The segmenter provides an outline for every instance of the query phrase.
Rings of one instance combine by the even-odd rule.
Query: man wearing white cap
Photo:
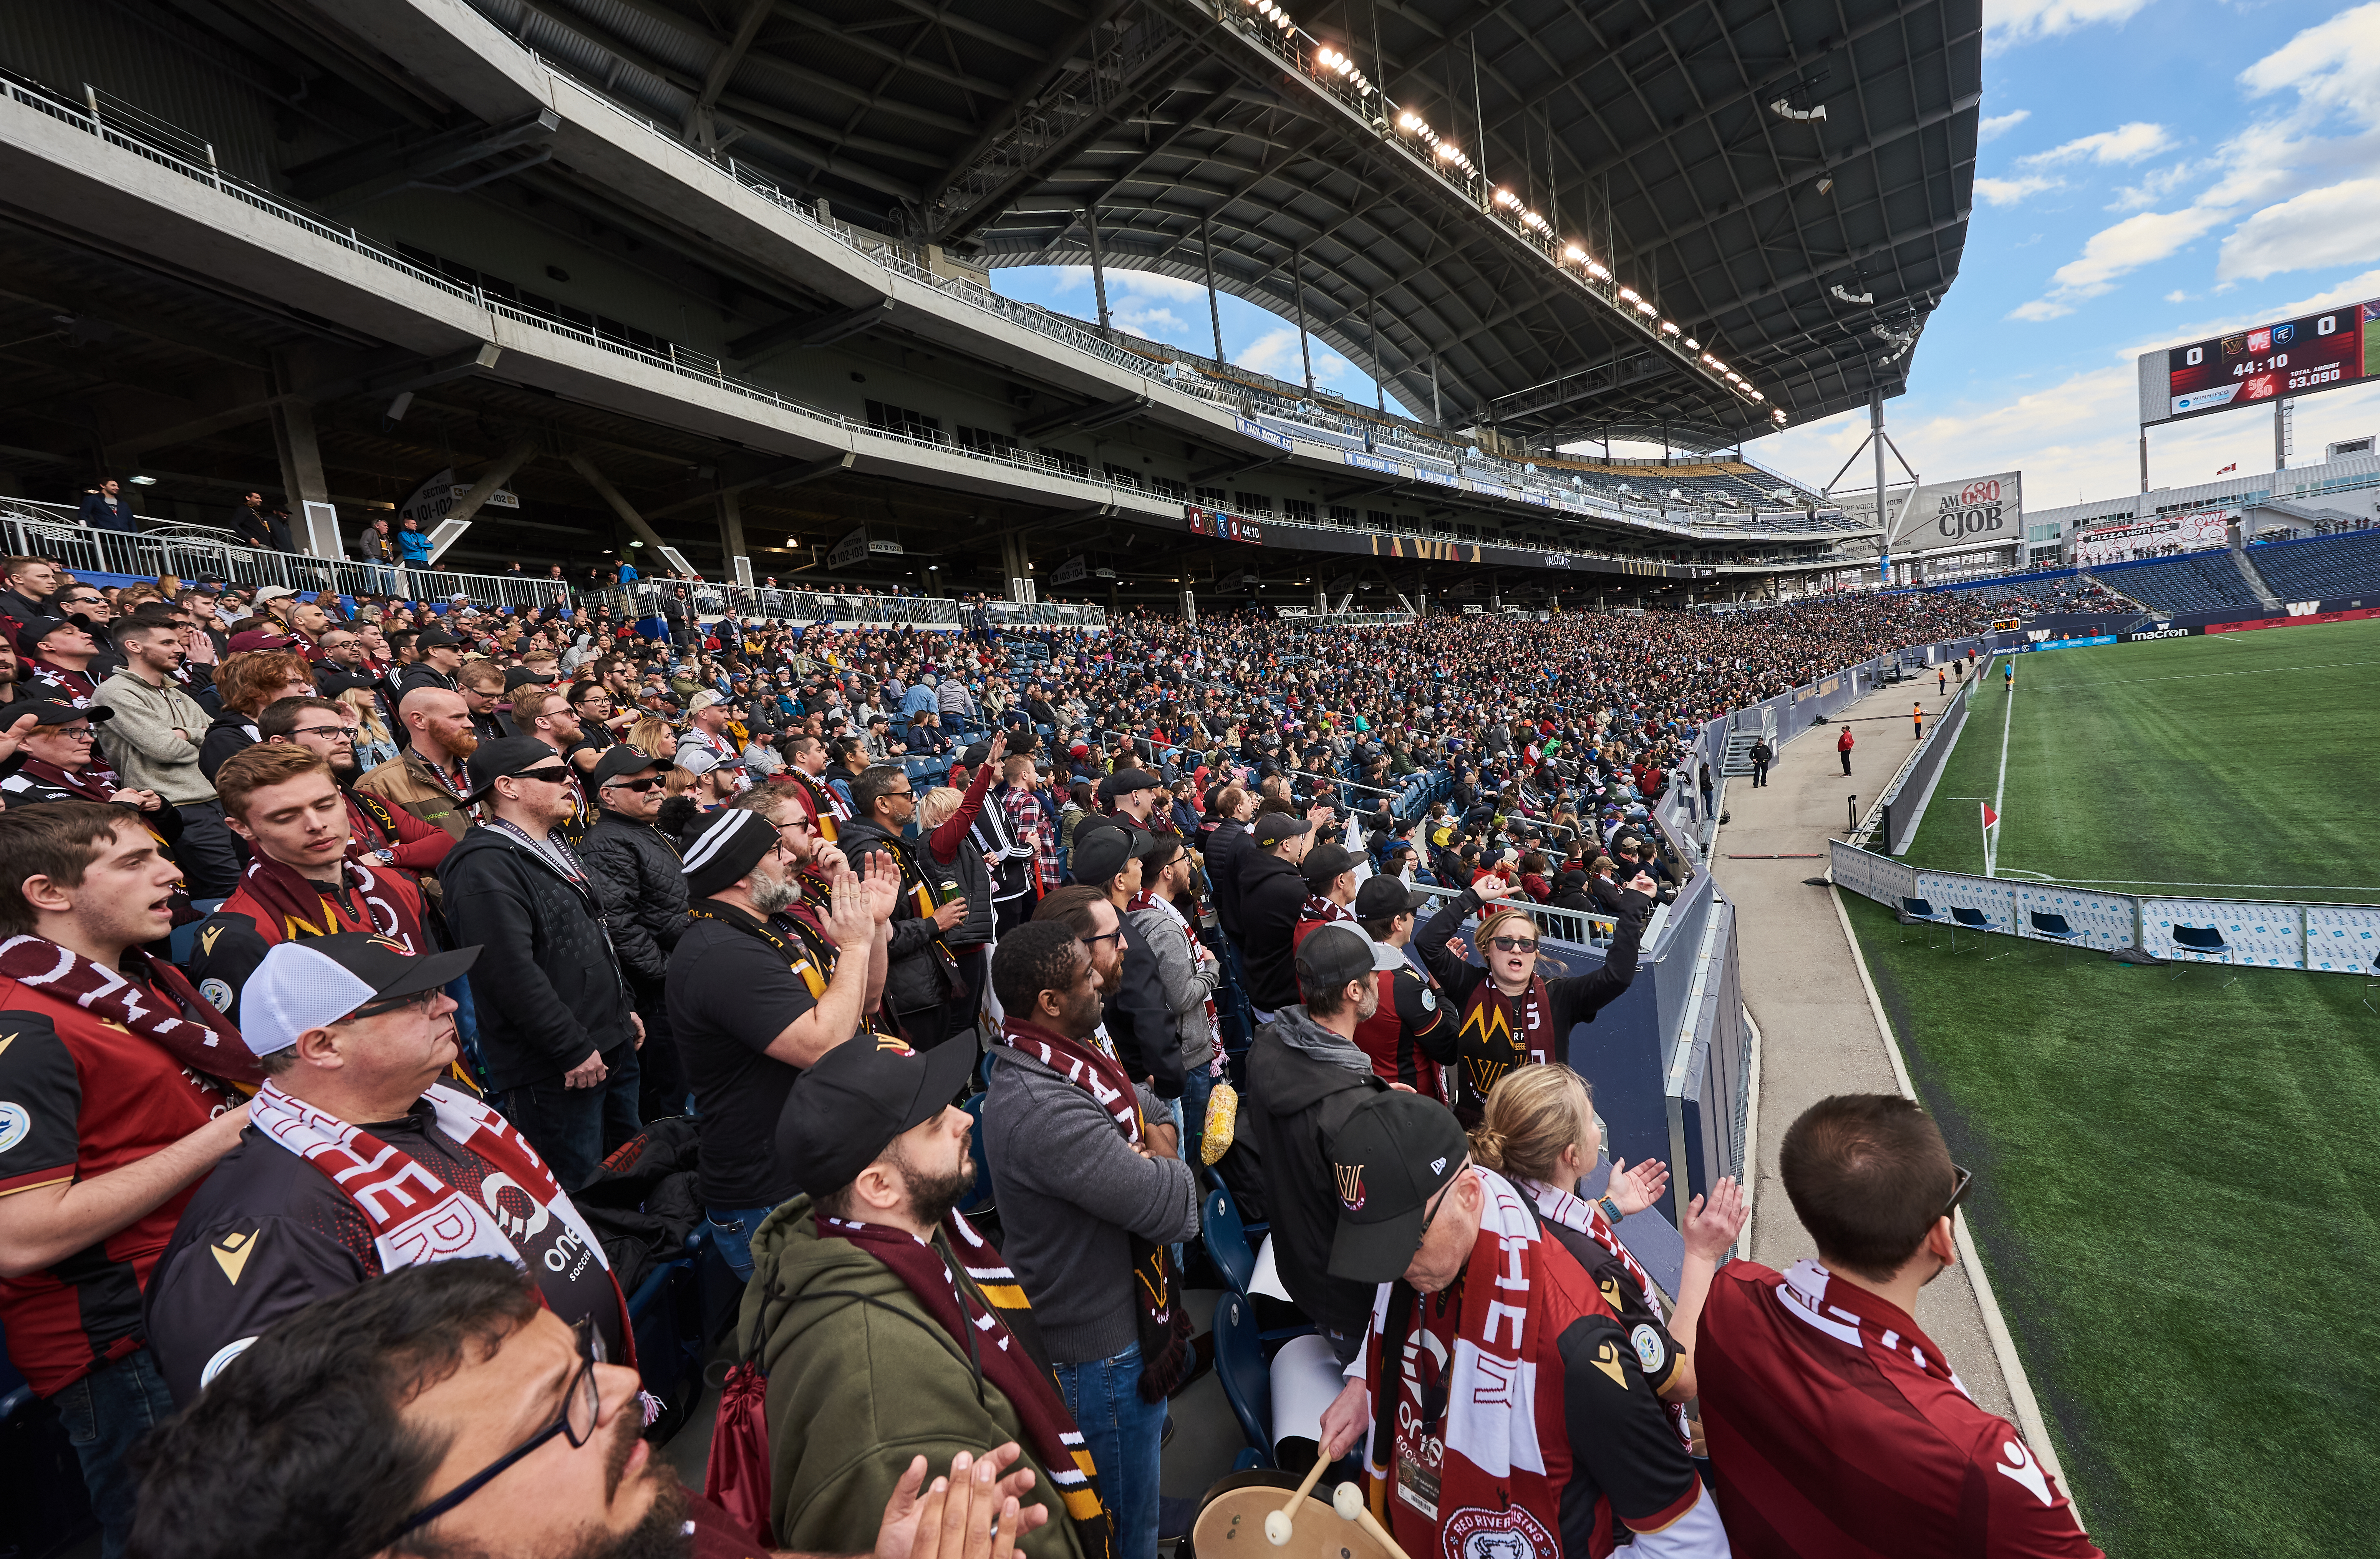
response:
[[[176,1404],[188,1405],[218,1372],[284,1315],[402,1266],[464,1256],[499,1255],[529,1271],[548,1308],[567,1323],[588,1323],[615,1360],[632,1357],[625,1302],[598,1240],[548,1169],[512,1125],[467,1090],[443,1081],[455,1057],[455,1003],[442,989],[477,961],[477,947],[415,958],[388,937],[351,933],[274,945],[241,990],[242,1036],[267,1075],[238,1142],[188,1205],[144,1294],[151,1348]]]
[[[727,730],[731,712],[725,701],[717,693],[708,690],[696,694],[690,702],[686,730],[679,736],[673,761],[692,774],[702,775],[722,769],[740,771],[744,761]],[[745,778],[737,771],[734,789],[742,789]]]

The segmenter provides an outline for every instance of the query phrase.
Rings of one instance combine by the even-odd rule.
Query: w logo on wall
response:
[[[1360,1211],[1365,1204],[1366,1195],[1363,1180],[1364,1165],[1340,1165],[1334,1166],[1340,1198],[1347,1211]]]
[[[2320,601],[2297,601],[2286,603],[2286,610],[2289,616],[2301,617],[2315,615],[2319,609]]]

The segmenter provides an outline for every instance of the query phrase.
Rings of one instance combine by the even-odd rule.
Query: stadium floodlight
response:
[[[1409,132],[1417,128],[1421,123],[1417,116],[1408,111],[1400,114],[1397,123],[1400,128]]]
[[[1680,328],[1674,321],[1663,320],[1660,324],[1661,332],[1673,336],[1680,334]]]
[[[1610,272],[1599,263],[1590,260],[1587,263],[1587,268],[1591,275],[1598,280],[1607,280],[1610,278]]]
[[[1765,401],[1765,394],[1757,390],[1750,390],[1749,393],[1752,398],[1755,401]]]
[[[1700,351],[1700,343],[1693,337],[1686,337],[1682,344],[1687,350],[1694,351]]]
[[[1587,258],[1584,250],[1575,245],[1567,245],[1564,249],[1564,258],[1573,263],[1581,263],[1585,261]]]
[[[1623,286],[1619,291],[1619,295],[1621,299],[1632,303],[1639,301],[1639,296],[1633,289]]]
[[[1639,313],[1645,316],[1656,316],[1658,312],[1657,307],[1650,302],[1639,299],[1634,306]]]
[[[1509,188],[1498,187],[1493,193],[1493,200],[1500,205],[1512,205],[1516,203],[1517,199]]]

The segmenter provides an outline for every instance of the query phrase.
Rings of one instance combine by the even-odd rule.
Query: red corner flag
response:
[[[1996,875],[1996,862],[1998,828],[2000,819],[1989,802],[1980,803],[1985,870],[1984,875],[1988,877]]]

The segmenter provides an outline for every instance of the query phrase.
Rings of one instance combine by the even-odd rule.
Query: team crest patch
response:
[[[228,983],[218,977],[210,977],[201,981],[198,987],[200,994],[219,1011],[227,1011],[233,1005],[234,994]]]
[[[1350,1212],[1360,1211],[1366,1203],[1366,1195],[1363,1182],[1363,1165],[1347,1166],[1339,1165],[1334,1166],[1340,1199],[1344,1208]]]
[[[1666,1357],[1666,1348],[1658,1334],[1648,1323],[1638,1323],[1630,1334],[1630,1340],[1644,1372],[1648,1379],[1658,1379]]]
[[[0,1153],[6,1153],[22,1142],[30,1132],[32,1118],[26,1107],[15,1102],[0,1101]]]
[[[1445,1559],[1558,1559],[1560,1545],[1536,1518],[1516,1505],[1500,1510],[1464,1506],[1447,1517],[1441,1529],[1441,1553]]]
[[[1420,996],[1420,1002],[1425,1010],[1435,1010],[1437,1007],[1437,999],[1435,990],[1426,985]]]

